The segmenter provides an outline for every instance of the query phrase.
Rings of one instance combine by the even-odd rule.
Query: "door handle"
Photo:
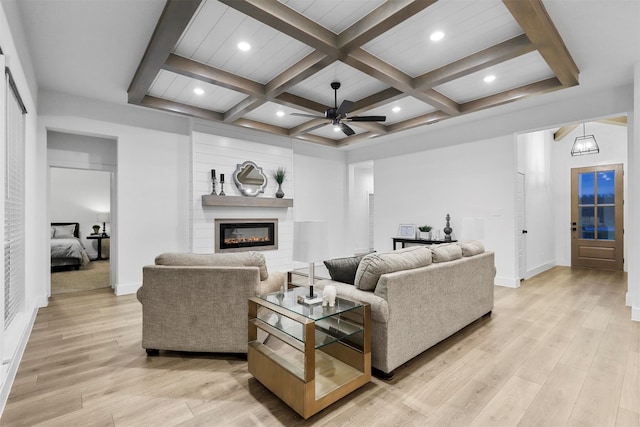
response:
[[[523,229],[522,232],[522,234],[526,234],[529,232],[525,229]]]
[[[577,231],[577,228],[576,227],[572,227],[572,231]]]

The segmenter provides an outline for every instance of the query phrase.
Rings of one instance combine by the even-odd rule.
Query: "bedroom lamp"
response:
[[[571,150],[571,155],[576,156],[599,153],[599,147],[594,136],[595,135],[585,135],[585,123],[583,123],[583,136],[578,136],[576,137]]]
[[[102,235],[103,236],[107,236],[106,229],[106,222],[110,222],[110,213],[108,212],[98,212],[97,217],[97,221],[99,222],[103,222]]]
[[[322,302],[322,297],[318,295],[314,294],[313,288],[315,276],[315,262],[322,261],[329,258],[328,225],[328,221],[300,221],[294,222],[293,245],[293,260],[308,263],[309,267],[308,277],[309,289],[309,294],[305,296],[303,302],[306,304],[314,304]]]

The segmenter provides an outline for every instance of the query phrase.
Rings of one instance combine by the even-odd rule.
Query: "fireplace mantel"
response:
[[[293,207],[293,199],[277,198],[234,196],[226,196],[202,195],[202,207],[215,206],[224,206],[247,207],[279,207],[286,208]]]

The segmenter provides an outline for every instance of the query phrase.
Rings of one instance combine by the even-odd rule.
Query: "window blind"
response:
[[[4,195],[5,199],[4,248],[4,259],[5,275],[4,279],[5,307],[5,330],[9,327],[16,314],[23,310],[25,299],[25,118],[26,110],[8,67],[5,71],[6,85],[6,121],[5,184]]]

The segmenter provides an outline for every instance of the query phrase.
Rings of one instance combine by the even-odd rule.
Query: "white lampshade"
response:
[[[97,221],[105,223],[110,222],[110,212],[98,212],[97,215]]]
[[[312,263],[330,258],[328,235],[328,221],[301,221],[299,222],[294,222],[293,249],[293,261]]]

